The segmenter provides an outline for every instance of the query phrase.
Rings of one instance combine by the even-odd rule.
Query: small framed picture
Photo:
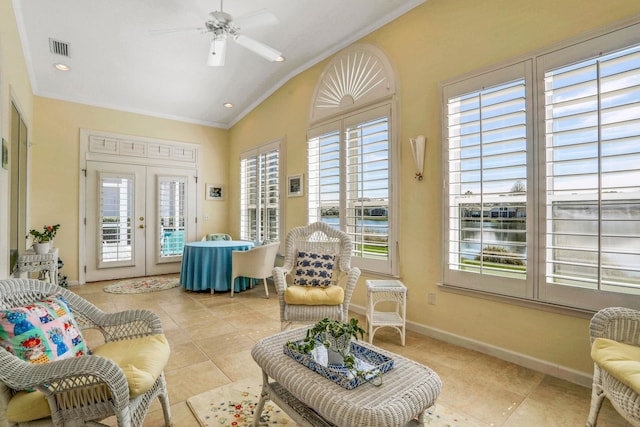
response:
[[[2,163],[2,168],[4,169],[8,169],[9,156],[8,147],[7,141],[3,138],[2,139],[2,155],[1,159]]]
[[[207,184],[205,185],[206,189],[206,200],[224,200],[224,188],[222,185],[216,184]]]
[[[298,197],[303,196],[303,174],[288,176],[287,181],[287,193],[288,197]]]

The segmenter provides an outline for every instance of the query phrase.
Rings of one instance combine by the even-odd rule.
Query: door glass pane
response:
[[[134,177],[130,175],[105,174],[100,174],[99,188],[100,196],[100,204],[99,209],[100,217],[98,233],[100,237],[99,264],[103,267],[113,266],[113,264],[124,265],[133,265],[132,236],[131,229],[132,205],[134,198]]]
[[[159,237],[157,240],[160,244],[159,250],[160,258],[172,257],[182,255],[183,249],[185,242],[185,235],[186,197],[185,193],[186,187],[186,181],[184,177],[165,177],[159,176],[158,181],[159,225]]]

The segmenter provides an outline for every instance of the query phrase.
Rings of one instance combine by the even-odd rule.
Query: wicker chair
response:
[[[228,234],[224,233],[209,233],[202,237],[201,241],[209,241],[222,240],[231,241],[232,237]]]
[[[270,298],[266,279],[271,276],[272,271],[279,246],[279,242],[265,244],[267,245],[258,246],[246,251],[232,251],[232,258],[231,293],[232,298],[234,295],[234,282],[236,277],[246,277],[254,279],[262,279],[265,291],[266,298]]]
[[[280,308],[281,327],[283,331],[294,322],[301,322],[310,323],[326,318],[340,320],[344,322],[348,321],[348,311],[351,298],[360,274],[360,268],[350,266],[352,243],[350,237],[345,233],[338,230],[323,222],[317,222],[304,226],[296,227],[289,232],[286,238],[285,245],[284,262],[282,266],[273,268],[273,277],[278,295]],[[296,273],[295,269],[299,250],[303,251],[329,254],[335,254],[335,265],[330,286],[342,286],[344,290],[344,298],[342,303],[333,305],[318,305],[288,304],[285,300],[285,293],[289,287],[300,286],[288,283],[287,279],[292,282]]]
[[[640,426],[640,396],[633,390],[616,379],[608,372],[594,362],[594,370],[590,413],[586,425],[588,427],[596,427],[597,417],[605,397],[607,397],[618,413],[634,426]],[[640,311],[618,307],[610,307],[599,311],[593,317],[590,323],[590,338],[592,346],[596,338],[605,338],[627,344],[640,346]]]
[[[170,407],[164,374],[161,373],[149,390],[131,399],[130,390],[123,370],[111,360],[100,356],[86,355],[40,364],[29,364],[0,347],[0,424],[5,425],[6,409],[10,400],[18,391],[33,389],[44,394],[50,408],[51,418],[38,420],[34,422],[8,422],[9,426],[53,425],[58,426],[104,425],[97,422],[113,415],[120,427],[141,426],[153,400],[158,396],[162,407],[166,426],[170,425]],[[4,309],[22,306],[59,294],[66,300],[80,329],[96,329],[102,333],[105,343],[162,334],[163,330],[158,316],[148,310],[131,310],[115,313],[105,313],[84,299],[64,288],[34,279],[9,279],[0,281],[0,308]]]

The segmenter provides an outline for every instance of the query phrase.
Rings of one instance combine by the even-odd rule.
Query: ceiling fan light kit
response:
[[[208,66],[224,66],[225,62],[226,52],[226,39],[222,39],[214,38],[211,43],[207,63]]]

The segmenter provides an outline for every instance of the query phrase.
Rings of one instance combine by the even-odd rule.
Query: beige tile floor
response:
[[[170,396],[173,426],[178,427],[199,426],[186,403],[189,397],[231,382],[250,377],[261,378],[259,369],[251,357],[250,350],[257,340],[280,331],[278,302],[271,282],[270,287],[271,298],[266,300],[262,286],[237,294],[233,299],[227,294],[195,293],[178,288],[154,293],[117,295],[105,293],[101,290],[108,281],[70,287],[69,289],[84,297],[106,311],[111,312],[134,308],[147,308],[160,316],[172,349],[172,354],[165,372]],[[537,427],[565,427],[584,426],[590,405],[590,389],[567,382],[505,361],[408,331],[405,348],[401,346],[397,332],[385,327],[376,333],[374,344],[434,368],[444,383],[438,402],[471,420],[472,426]],[[597,426],[628,426],[606,400]],[[145,421],[144,427],[163,426],[162,411],[156,401]],[[90,334],[86,337],[90,345],[97,337]],[[362,315],[353,315],[364,325]]]

